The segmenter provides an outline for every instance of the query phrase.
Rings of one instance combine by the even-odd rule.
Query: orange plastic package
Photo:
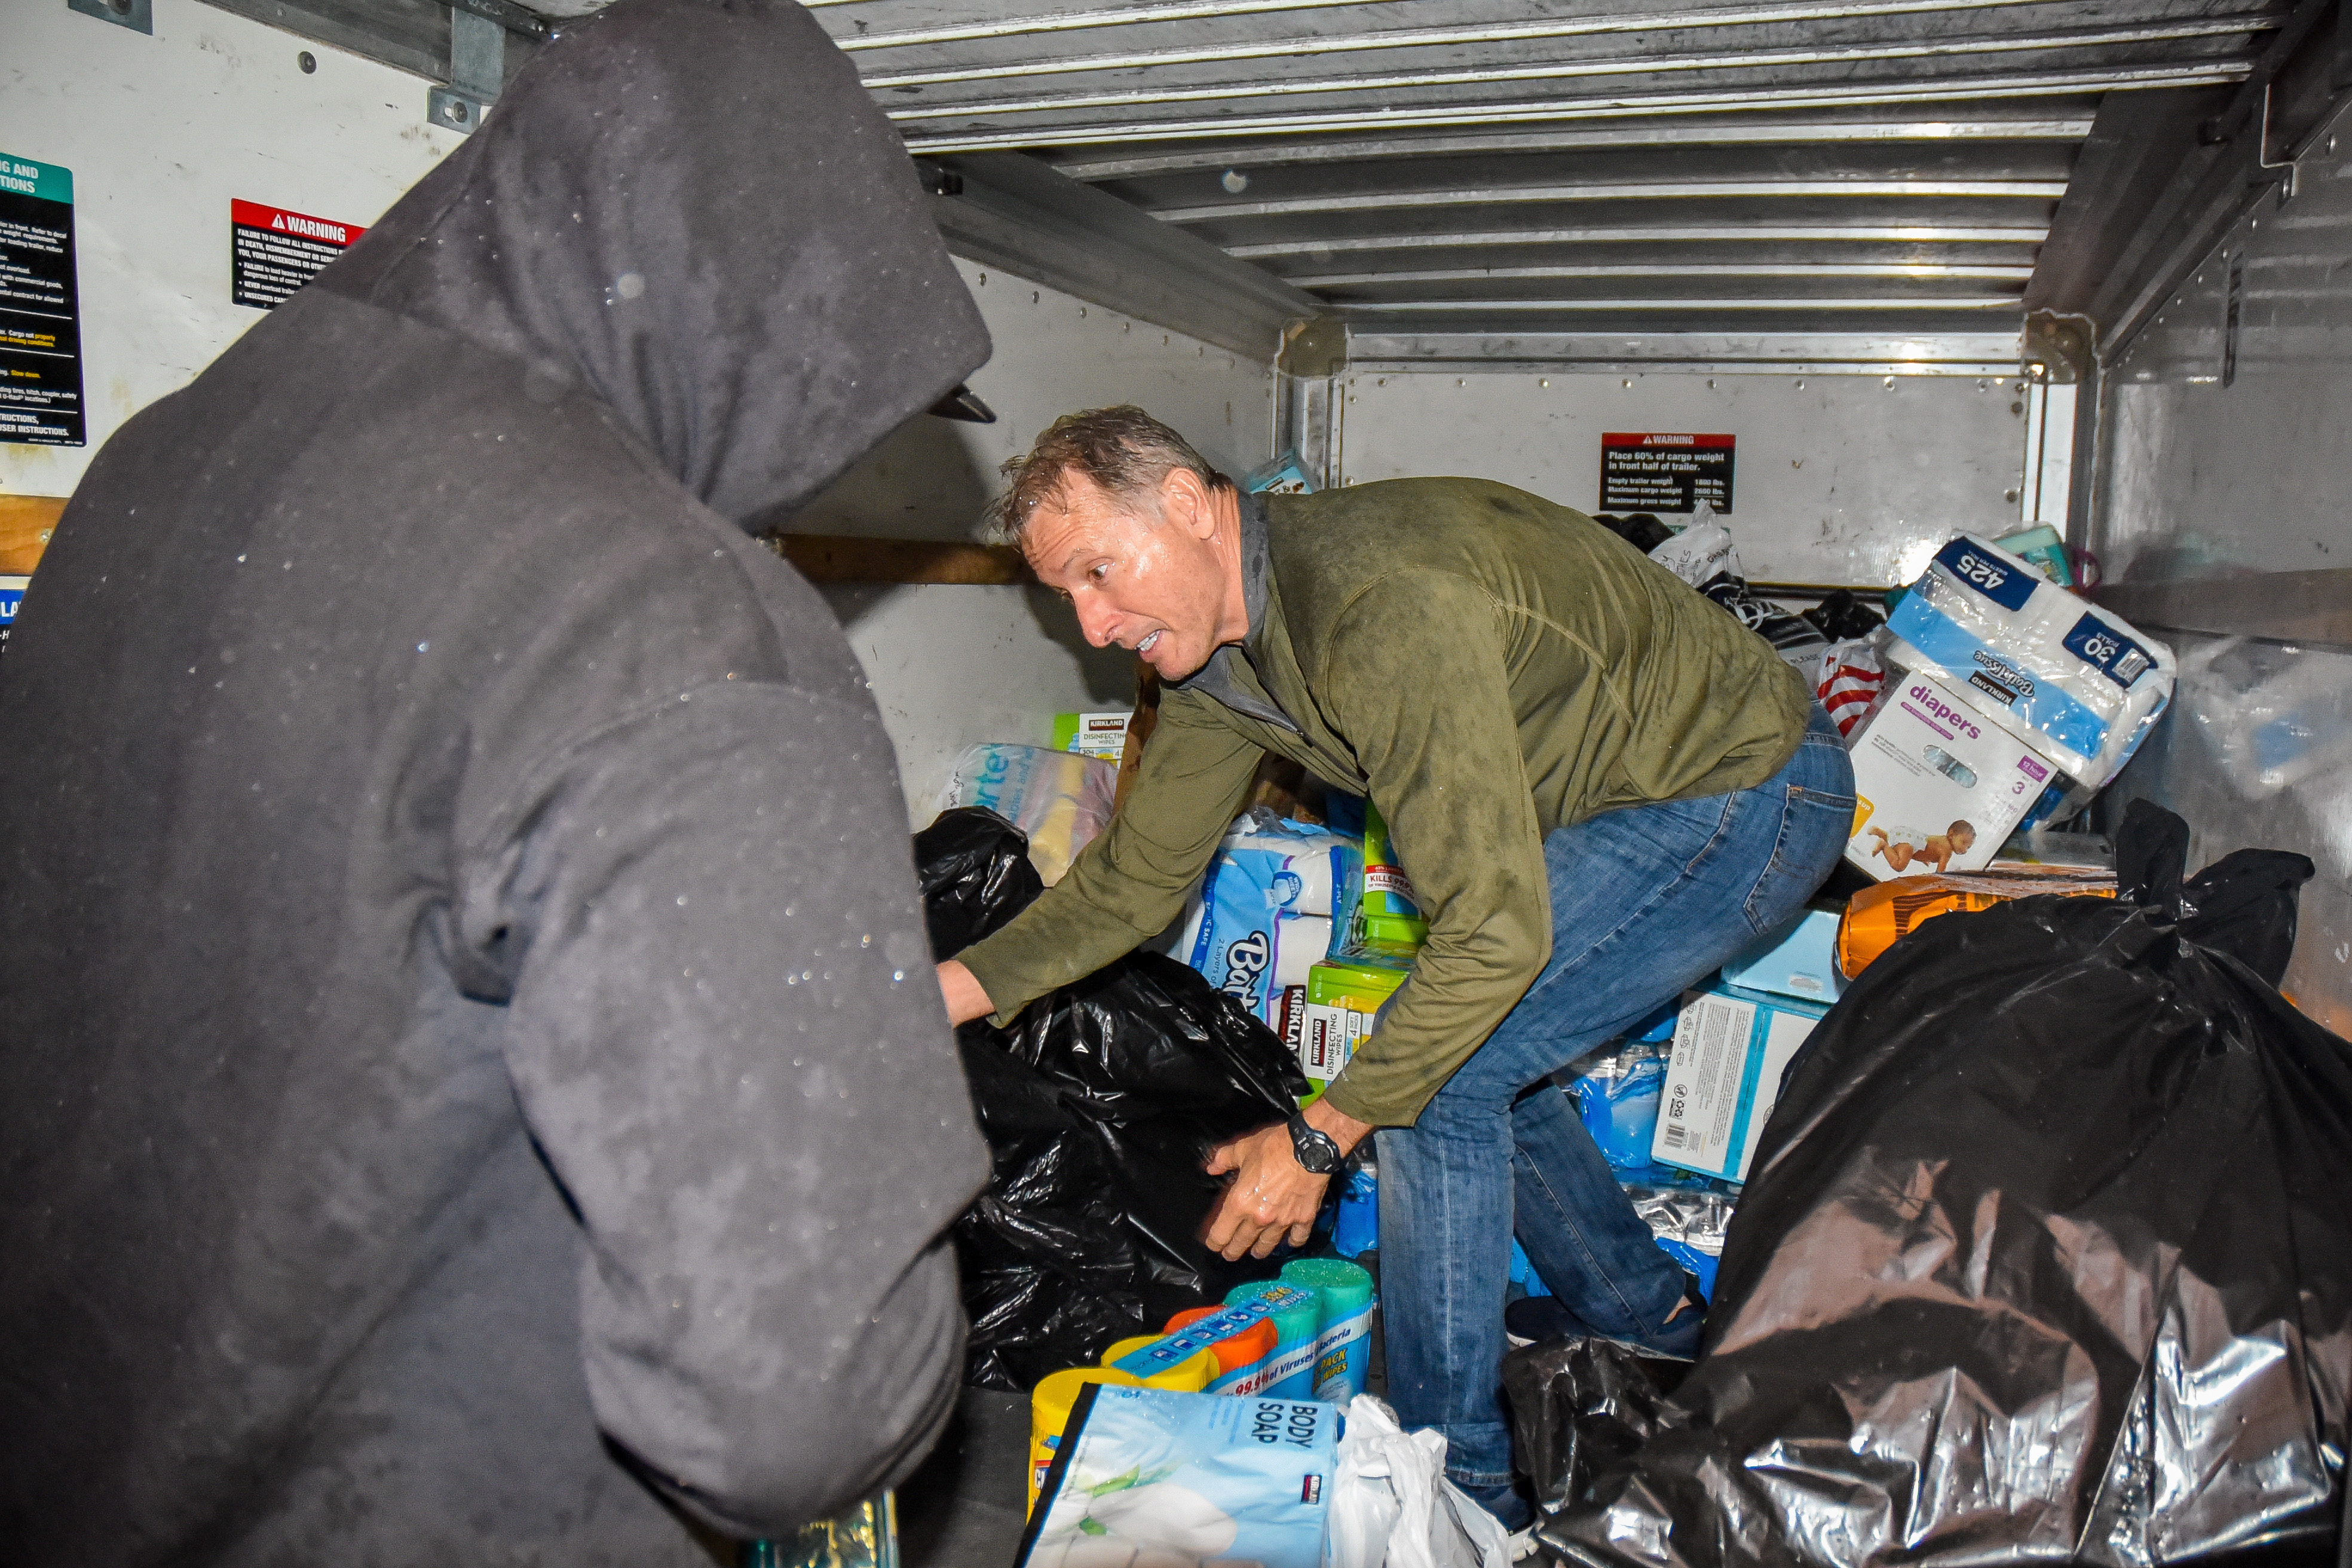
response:
[[[1838,927],[1835,959],[1842,973],[1850,980],[1906,934],[1935,916],[1956,911],[1980,911],[2006,900],[2038,895],[2116,897],[2116,886],[2113,870],[2095,867],[2020,863],[1998,864],[1977,872],[1907,876],[1875,884],[1853,895]]]

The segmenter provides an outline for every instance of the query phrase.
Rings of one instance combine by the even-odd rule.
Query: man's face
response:
[[[1024,552],[1038,579],[1070,600],[1089,644],[1134,648],[1165,680],[1181,680],[1202,668],[1220,643],[1219,627],[1227,617],[1229,566],[1215,542],[1216,520],[1208,489],[1188,470],[1174,470],[1163,480],[1157,504],[1116,497],[1077,472],[1066,475],[1057,491],[1035,509],[1023,534]]]

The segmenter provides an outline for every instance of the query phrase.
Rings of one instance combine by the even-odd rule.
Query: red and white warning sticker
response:
[[[232,298],[235,303],[268,310],[282,303],[366,231],[362,226],[239,199],[232,199]]]

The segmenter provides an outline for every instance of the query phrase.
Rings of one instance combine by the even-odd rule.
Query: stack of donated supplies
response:
[[[1282,819],[1262,809],[1241,818],[1221,846],[1182,919],[1172,952],[1282,1036],[1310,1081],[1310,1099],[1337,1076],[1402,984],[1428,930],[1378,810],[1370,802],[1343,796],[1336,799],[1333,826],[1319,826]]]
[[[2072,816],[2111,780],[2133,754],[2168,703],[2178,670],[2170,649],[2044,577],[2032,563],[1987,541],[1963,534],[1948,542],[1901,600],[1870,650],[1885,670],[1876,700],[1858,724],[1841,712],[1855,772],[1858,806],[1846,859],[1876,879],[1979,869],[1989,864],[2012,832]],[[1839,648],[1835,679],[1850,680],[1857,661]]]

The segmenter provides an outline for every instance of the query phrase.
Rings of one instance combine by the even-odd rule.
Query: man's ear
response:
[[[1190,468],[1171,468],[1163,478],[1160,494],[1163,517],[1183,527],[1197,538],[1206,540],[1213,535],[1216,525],[1216,515],[1206,483]]]

